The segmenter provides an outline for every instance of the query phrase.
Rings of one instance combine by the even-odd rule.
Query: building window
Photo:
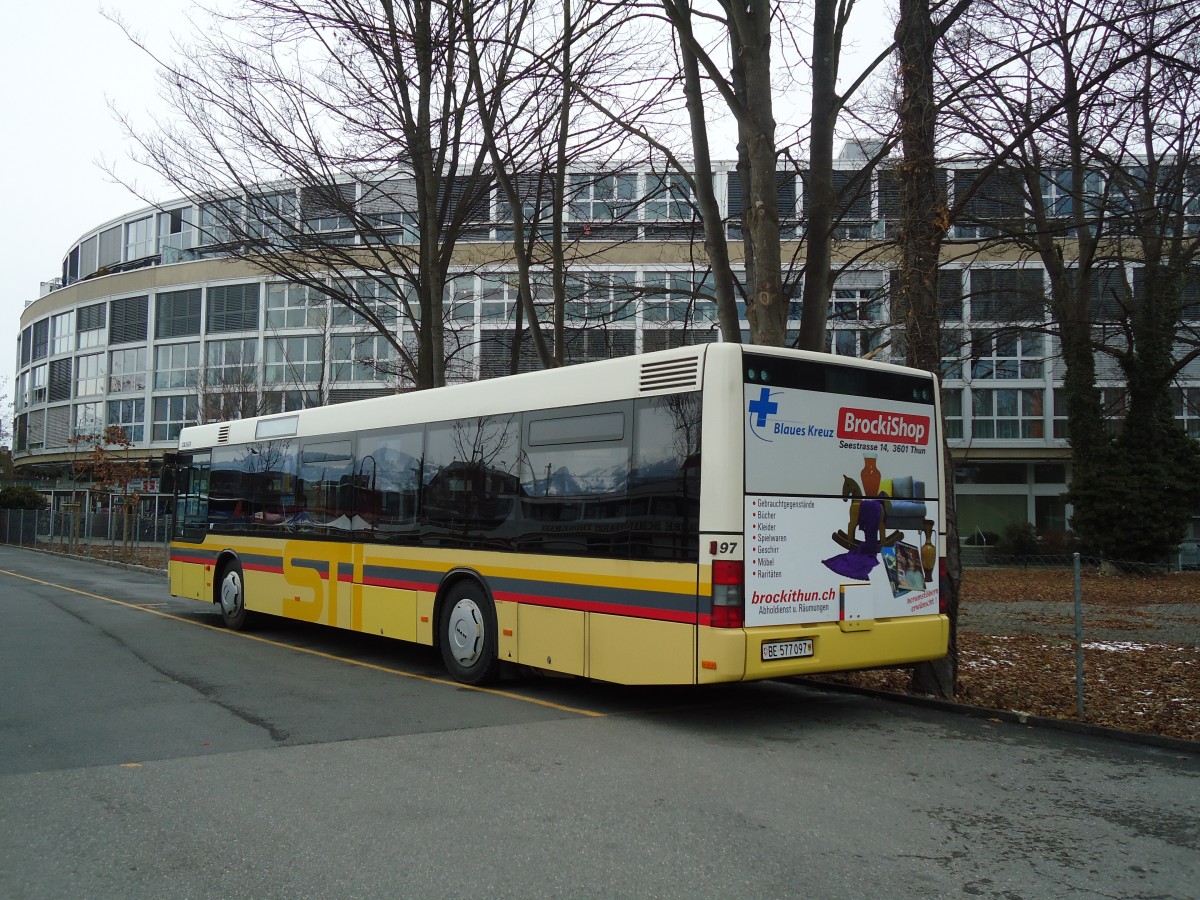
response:
[[[144,391],[146,386],[146,371],[147,351],[145,347],[111,351],[110,356],[109,393],[124,393],[134,391]]]
[[[575,174],[571,176],[569,189],[570,197],[569,214],[572,221],[602,223],[618,221],[627,218],[636,205],[638,175],[630,173],[618,174]]]
[[[197,398],[193,395],[158,398],[153,399],[153,416],[152,441],[176,441],[182,428],[197,423]]]
[[[867,279],[859,283],[839,283],[834,286],[833,293],[829,299],[829,324],[841,322],[883,322],[883,287],[881,283],[871,284]]]
[[[209,341],[205,344],[205,365],[207,385],[215,387],[242,387],[255,385],[257,378],[257,338]]]
[[[109,344],[119,344],[146,341],[148,333],[148,296],[125,298],[113,301],[111,305],[111,316],[109,330]]]
[[[476,291],[475,276],[467,275],[446,279],[443,312],[447,322],[456,323],[458,328],[469,327],[474,324],[476,315],[475,310]]]
[[[172,250],[176,251],[175,259],[178,259],[181,251],[193,248],[195,240],[193,208],[189,206],[159,213],[159,253],[167,252],[169,256]],[[164,263],[173,260],[163,259]]]
[[[103,430],[103,402],[89,402],[75,405],[74,437],[99,437]]]
[[[270,245],[278,246],[292,241],[296,233],[297,201],[293,191],[253,195],[249,198],[247,213],[247,229],[250,236]]]
[[[885,340],[884,328],[865,329],[861,328],[844,328],[830,327],[826,334],[826,352],[842,356],[864,357],[877,355]]]
[[[637,309],[636,299],[639,293],[632,273],[595,272],[581,272],[568,277],[566,286],[567,300],[565,314],[568,322],[582,324],[606,324],[624,320],[632,325]],[[685,273],[673,285],[667,273],[658,273],[657,278],[663,286],[677,287],[688,293],[710,291],[710,282],[700,281],[698,287],[691,274]],[[697,297],[696,314],[706,314],[710,295]],[[661,302],[663,298],[658,296],[660,304],[653,312],[662,312]]]
[[[504,323],[512,321],[517,298],[516,273],[487,273],[480,275],[480,322],[489,324]]]
[[[971,318],[976,321],[989,321],[1006,322],[1029,321],[1039,322],[1043,320],[1045,307],[1045,292],[1043,272],[1040,268],[1019,269],[971,269],[970,274],[970,300]]]
[[[45,418],[46,424],[46,430],[45,447],[50,448],[63,448],[68,446],[68,441],[71,435],[71,422],[72,408],[69,404],[47,409]]]
[[[300,202],[304,228],[308,232],[329,232],[351,230],[353,213],[357,191],[356,183],[313,186],[302,188],[300,194]],[[347,242],[354,241],[352,235]]]
[[[963,439],[963,389],[944,389],[942,393],[942,408],[947,439],[958,440]]]
[[[972,394],[972,436],[976,439],[1039,439],[1044,437],[1044,391],[1040,389],[973,389]]]
[[[1117,434],[1129,411],[1129,397],[1128,390],[1123,386],[1109,386],[1100,388],[1100,399],[1106,430],[1111,434]]]
[[[103,346],[105,337],[105,331],[107,320],[107,304],[100,303],[80,308],[77,312],[77,349],[82,350]]]
[[[34,324],[32,330],[32,358],[34,361],[47,357],[49,348],[49,319],[43,319]]]
[[[100,233],[98,249],[98,265],[102,269],[121,263],[122,242],[121,238],[122,228],[119,224]]]
[[[338,382],[385,381],[391,377],[396,367],[394,349],[383,335],[337,335],[332,338],[331,381]]]
[[[711,279],[698,273],[686,272],[646,272],[644,281],[643,322],[657,324],[694,324],[703,326],[718,321]]]
[[[227,285],[208,288],[207,325],[207,333],[222,333],[251,330],[257,330],[259,319],[259,283],[248,283],[247,284]]]
[[[1041,173],[1041,202],[1047,218],[1051,220],[1067,220],[1073,218],[1075,210],[1075,191],[1073,185],[1073,175],[1071,169],[1047,169]],[[1102,177],[1098,171],[1090,171],[1084,174],[1083,193],[1087,218],[1094,220],[1099,213],[1098,200],[1102,191]]]
[[[73,313],[67,312],[51,317],[51,355],[57,355],[70,352],[74,349],[73,342],[73,330],[72,325]]]
[[[319,383],[322,375],[324,342],[321,336],[271,338],[266,341],[264,379],[266,384],[288,384],[299,385]]]
[[[274,283],[268,286],[267,295],[267,311],[266,315],[267,327],[273,329],[311,327],[323,327],[326,317],[326,297],[312,288],[296,284]]]
[[[313,405],[307,402],[308,397],[305,391],[299,390],[284,390],[282,391],[267,391],[263,393],[262,406],[262,415],[271,415],[284,412],[300,411]]]
[[[197,341],[189,343],[157,346],[155,350],[155,364],[154,389],[187,388],[197,387],[200,364],[200,345]]]
[[[1039,333],[1007,330],[994,331],[972,330],[972,377],[978,379],[1039,379],[1043,377],[1045,337]]]
[[[1065,390],[1061,388],[1054,388],[1052,392],[1053,413],[1053,437],[1057,439],[1066,440],[1068,436],[1067,431],[1067,407]]]
[[[153,217],[146,217],[126,224],[126,261],[139,260],[154,254],[154,240]]]
[[[369,313],[377,319],[380,325],[394,331],[398,329],[405,308],[403,298],[406,294],[409,299],[408,308],[413,316],[419,319],[419,308],[412,289],[389,279],[382,281],[371,278],[362,278],[339,284],[337,288],[342,295],[353,298],[362,309],[361,313],[336,299],[332,301],[333,305],[332,320],[335,326],[360,325],[375,328],[374,323],[368,320],[362,313]]]
[[[48,366],[44,364],[34,367],[31,371],[31,379],[30,402],[36,404],[47,403]]]
[[[233,242],[243,231],[243,202],[238,198],[229,198],[224,200],[215,201],[201,205],[200,210],[199,240],[202,245],[219,245]]]
[[[944,328],[940,331],[941,357],[941,379],[960,380],[963,376],[963,355],[965,347],[965,333],[961,328]]]
[[[980,239],[1023,230],[1025,226],[1025,201],[1023,179],[1018,171],[998,170],[985,174],[985,170],[957,169],[954,173],[954,204],[961,209],[959,219],[955,222],[954,237],[967,240]]]
[[[139,443],[144,439],[145,399],[126,399],[108,402],[108,426],[120,426],[129,442]]]
[[[72,369],[73,359],[68,357],[51,361],[49,365],[49,375],[48,396],[49,402],[65,401],[71,399],[72,381]]]
[[[411,178],[399,178],[364,184],[360,204],[363,219],[368,230],[364,238],[369,241],[392,243],[414,243],[418,238],[415,211],[417,207],[415,180]]]
[[[975,330],[971,331],[972,339],[972,377],[983,379],[1039,379],[1043,377],[1045,349],[1045,336],[1034,332]]]
[[[83,397],[99,395],[104,393],[105,382],[104,353],[96,353],[77,357],[76,364],[76,397]]]
[[[201,290],[197,288],[188,290],[164,292],[159,292],[156,297],[155,320],[155,338],[170,338],[200,335],[201,313]]]
[[[694,204],[687,178],[680,174],[659,175],[647,175],[647,197],[643,205],[644,217],[645,221],[691,221],[693,217]]]
[[[1180,425],[1190,437],[1200,438],[1200,387],[1172,387],[1170,391],[1172,399],[1174,415]]]

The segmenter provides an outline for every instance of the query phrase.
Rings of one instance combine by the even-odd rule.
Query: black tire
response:
[[[495,606],[478,581],[463,579],[453,584],[446,594],[439,619],[439,642],[444,663],[452,676],[460,682],[476,685],[493,681],[498,677],[501,665],[497,652],[497,630]]]
[[[245,627],[250,616],[245,604],[245,586],[242,568],[236,560],[222,566],[216,588],[216,602],[220,610],[225,626],[231,630],[238,631]]]

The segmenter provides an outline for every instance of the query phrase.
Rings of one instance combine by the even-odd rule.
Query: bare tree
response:
[[[1116,0],[1084,7],[1068,1],[1047,5],[1010,0],[982,4],[954,44],[948,61],[953,73],[980,72],[969,107],[959,106],[958,131],[995,163],[979,180],[984,193],[1007,194],[1008,212],[983,223],[984,234],[1034,255],[1044,266],[1048,280],[1049,331],[1057,340],[1064,364],[1067,434],[1073,452],[1073,527],[1090,551],[1124,559],[1152,560],[1176,544],[1197,501],[1171,473],[1195,467],[1197,449],[1184,437],[1171,412],[1171,384],[1200,353],[1193,317],[1183,298],[1195,288],[1200,241],[1196,213],[1199,93],[1190,60],[1200,20],[1193,6],[1165,0],[1149,3]],[[1121,427],[1109,429],[1100,388],[1105,376],[1121,380]],[[1128,491],[1138,496],[1132,507],[1148,512],[1142,523],[1114,511],[1129,505]]]
[[[147,134],[130,128],[143,161],[186,194],[200,199],[203,248],[253,262],[267,272],[317,290],[349,308],[385,335],[418,388],[445,383],[442,306],[447,274],[458,239],[489,224],[491,181],[478,147],[478,128],[463,87],[467,66],[458,4],[428,0],[399,4],[391,0],[247,0],[237,16],[213,17],[210,29],[162,65],[164,90],[175,114]],[[342,288],[354,279],[328,279],[331,271],[392,286],[398,281],[410,288],[393,296],[405,329],[416,337],[415,348],[380,322],[374,306]]]

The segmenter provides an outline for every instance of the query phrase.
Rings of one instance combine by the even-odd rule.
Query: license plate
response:
[[[761,646],[761,660],[765,661],[809,657],[814,655],[813,639],[808,638],[763,642]]]

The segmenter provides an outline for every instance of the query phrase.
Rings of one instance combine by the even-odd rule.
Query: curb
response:
[[[107,567],[137,572],[144,574],[164,577],[168,577],[168,570],[96,557],[74,555],[41,548],[18,545],[7,545],[11,546],[18,546],[23,549],[49,556],[102,565]]]
[[[1074,720],[1040,716],[1009,710],[990,709],[921,695],[895,693],[851,685],[822,681],[814,678],[796,677],[789,680],[813,689],[837,693],[847,693],[977,718],[997,719],[1009,723],[1050,729],[1186,753],[1200,758],[1200,741],[1138,732],[1087,723]]]

